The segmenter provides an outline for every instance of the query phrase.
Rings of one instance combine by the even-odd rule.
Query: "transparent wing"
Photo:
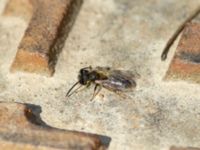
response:
[[[131,89],[135,87],[136,87],[135,77],[131,72],[118,70],[109,70],[107,73],[107,77],[109,77],[105,80],[97,80],[96,82],[97,84],[101,84],[104,87],[110,90],[115,91],[126,91]]]

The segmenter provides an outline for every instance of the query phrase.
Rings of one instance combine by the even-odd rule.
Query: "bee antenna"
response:
[[[79,81],[77,81],[68,91],[66,95],[66,97],[67,97],[71,96],[70,92],[72,91],[77,84],[79,84]],[[72,94],[73,94],[73,93],[72,92]]]

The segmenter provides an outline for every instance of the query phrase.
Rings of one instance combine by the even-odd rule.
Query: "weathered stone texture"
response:
[[[200,24],[198,23],[189,23],[185,28],[182,35],[180,40],[174,57],[172,61],[166,74],[166,75],[165,79],[176,80],[181,80],[179,79],[185,80],[194,81],[192,82],[200,83],[200,37]]]
[[[19,16],[27,21],[30,20],[31,16],[33,12],[33,5],[36,0],[10,0],[7,4],[3,13],[4,16],[14,16],[19,17]]]
[[[78,12],[82,3],[82,0],[38,0],[34,1],[30,0],[27,2],[16,0],[11,0],[7,6],[4,14],[8,14],[14,12],[20,12],[14,7],[21,7],[17,9],[23,8],[22,12],[26,12],[31,9],[30,4],[32,4],[33,8],[33,12],[32,17],[23,37],[20,44],[14,61],[11,67],[11,72],[18,71],[25,71],[27,72],[43,74],[48,76],[52,76],[55,70],[55,66],[59,54],[64,45],[65,40],[70,30]],[[29,9],[26,9],[22,6],[25,2],[29,7]]]
[[[1,149],[8,150],[12,149],[13,150],[22,150],[20,149],[29,150],[35,150],[64,149],[75,150],[79,149],[88,150],[102,150],[104,149],[100,141],[97,136],[85,133],[78,132],[74,131],[69,131],[53,128],[45,124],[39,117],[38,110],[34,112],[34,108],[35,106],[31,105],[16,103],[8,103],[0,102],[0,141]]]

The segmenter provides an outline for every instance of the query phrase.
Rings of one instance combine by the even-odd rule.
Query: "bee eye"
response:
[[[84,69],[82,69],[81,68],[80,73],[78,77],[79,83],[83,85],[86,85],[88,80],[89,75],[89,71]]]

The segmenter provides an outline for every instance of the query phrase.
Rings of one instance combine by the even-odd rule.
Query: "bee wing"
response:
[[[109,70],[109,75],[106,77],[109,77],[105,80],[100,80],[94,81],[98,84],[100,84],[104,87],[110,90],[115,91],[126,91],[131,89],[132,88],[136,87],[135,77],[131,72],[116,70],[111,70],[110,72]]]
[[[128,78],[132,78],[134,80],[140,78],[140,75],[136,72],[134,72],[126,70],[125,71],[123,70],[113,70],[109,67],[99,67],[99,66],[94,69],[94,70],[98,71],[97,72],[102,74],[106,76],[110,76],[114,75],[114,77],[117,73],[118,74],[122,76],[124,76]]]

